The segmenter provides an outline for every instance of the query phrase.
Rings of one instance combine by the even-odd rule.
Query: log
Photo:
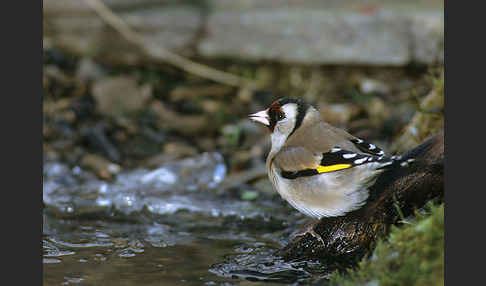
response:
[[[309,233],[296,237],[278,253],[286,260],[318,260],[331,271],[353,267],[364,257],[371,254],[376,244],[378,238],[384,238],[388,233],[391,225],[399,223],[401,219],[413,214],[415,209],[423,207],[429,201],[433,199],[442,200],[444,191],[443,171],[444,167],[444,134],[442,130],[425,142],[404,154],[403,158],[415,158],[415,162],[407,168],[396,168],[385,172],[380,175],[375,183],[370,189],[370,197],[365,205],[361,208],[344,216],[323,218],[314,226],[314,231],[322,237],[324,244],[319,241]]]

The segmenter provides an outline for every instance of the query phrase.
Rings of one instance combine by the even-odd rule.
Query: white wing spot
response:
[[[353,154],[343,154],[343,158],[348,159],[356,157],[357,154],[355,153],[351,153]]]
[[[384,151],[382,149],[381,151],[376,154],[380,155],[384,155]]]
[[[369,150],[373,150],[377,148],[376,147],[374,144],[369,144]]]
[[[382,165],[382,167],[385,166],[389,165],[393,163],[392,161],[387,161],[389,162],[382,163],[381,167]]]
[[[357,141],[358,144],[361,143],[365,142],[363,140],[358,138]]]
[[[341,148],[336,147],[331,149],[331,153],[333,153],[341,151]]]
[[[353,162],[356,164],[360,164],[364,162],[369,158],[365,157],[364,158],[358,159]]]

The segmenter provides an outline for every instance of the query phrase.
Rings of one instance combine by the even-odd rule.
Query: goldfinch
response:
[[[399,156],[388,156],[379,148],[375,145],[356,137],[341,129],[334,127],[322,120],[320,113],[312,106],[299,99],[289,98],[282,98],[272,103],[266,110],[249,115],[250,119],[268,127],[271,138],[271,149],[267,158],[266,163],[269,179],[282,198],[299,211],[306,215],[316,219],[327,217],[340,216],[357,209],[364,205],[369,195],[368,189],[376,180],[378,175],[388,168],[396,166],[401,167],[407,166],[413,159],[404,160]]]

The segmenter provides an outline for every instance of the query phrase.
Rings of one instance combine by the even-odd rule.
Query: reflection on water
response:
[[[220,154],[212,153],[172,163],[155,170],[138,169],[119,174],[113,182],[104,182],[78,167],[72,168],[57,162],[44,163],[44,202],[46,206],[43,227],[44,285],[258,285],[279,285],[299,282],[306,283],[324,275],[318,264],[306,261],[287,263],[275,255],[276,251],[284,245],[297,227],[305,222],[302,216],[283,203],[278,196],[263,195],[257,200],[249,202],[218,190],[218,186],[225,177],[226,170]]]

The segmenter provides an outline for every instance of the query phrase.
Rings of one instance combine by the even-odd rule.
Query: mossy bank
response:
[[[357,269],[350,270],[346,273],[334,273],[331,277],[331,285],[378,285],[382,286],[407,285],[425,286],[436,285],[444,285],[444,205],[436,206],[429,205],[425,213],[418,213],[413,222],[404,223],[401,227],[393,227],[388,239],[379,242],[372,256],[361,261]]]

